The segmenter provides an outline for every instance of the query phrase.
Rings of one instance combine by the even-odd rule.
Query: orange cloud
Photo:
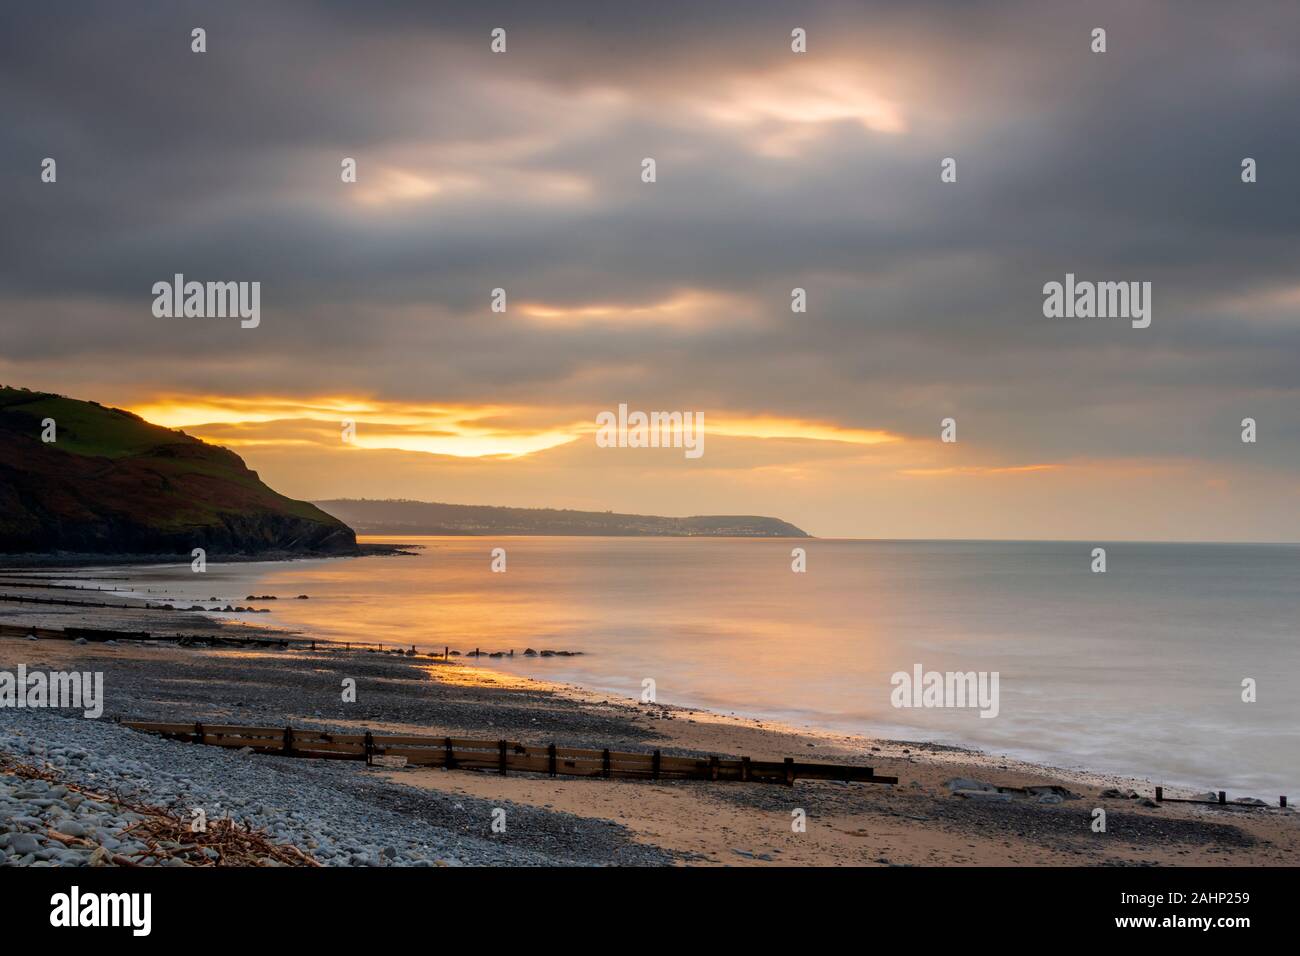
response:
[[[831,441],[862,445],[874,445],[905,441],[903,436],[885,430],[848,428],[831,423],[773,416],[736,417],[724,416],[709,418],[706,414],[705,429],[706,434],[769,439],[795,439],[815,441]]]
[[[711,95],[694,93],[690,105],[710,121],[738,129],[758,152],[783,158],[801,153],[834,123],[853,122],[872,132],[893,135],[903,134],[908,126],[901,105],[882,94],[879,81],[860,67],[841,62],[823,64],[802,63],[774,72],[729,78],[722,82],[720,91]]]
[[[587,323],[668,325],[682,327],[699,326],[754,316],[752,306],[740,297],[693,289],[684,289],[658,301],[645,304],[617,303],[601,303],[573,306],[532,301],[525,301],[509,307],[528,319],[547,324],[578,325]]]
[[[369,207],[410,204],[441,197],[463,198],[486,193],[498,198],[508,193],[512,201],[543,202],[586,197],[592,192],[592,184],[585,178],[575,174],[522,169],[510,170],[445,170],[435,173],[420,167],[381,166],[360,175],[355,186],[348,186],[350,198],[358,204]]]
[[[459,457],[520,456],[571,442],[579,436],[570,429],[529,427],[496,423],[516,416],[517,410],[507,406],[431,406],[340,396],[329,396],[301,400],[276,397],[169,397],[133,406],[132,410],[147,420],[169,427],[186,428],[198,437],[233,446],[342,443],[343,422],[355,423],[355,433],[343,447],[412,451]],[[329,430],[303,423],[331,423]],[[250,436],[250,426],[264,426]]]
[[[1020,474],[1062,470],[1065,465],[1044,463],[1018,466],[979,466],[975,465],[926,468],[901,469],[898,473],[912,477],[982,476]]]

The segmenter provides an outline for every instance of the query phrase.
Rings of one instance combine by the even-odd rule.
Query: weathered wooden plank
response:
[[[609,751],[611,762],[615,765],[643,766],[649,770],[653,760],[653,754],[615,751]],[[557,758],[600,763],[603,757],[603,751],[555,747],[554,752]],[[550,751],[547,746],[524,746],[512,751],[518,755],[532,757],[546,757]]]
[[[661,772],[672,772],[708,775],[709,771],[709,763],[707,759],[663,755],[660,759],[660,766]]]
[[[374,739],[378,742],[391,743],[396,745],[418,747],[441,748],[445,746],[447,738],[442,736],[375,734]],[[452,745],[454,749],[498,751],[499,740],[493,740],[451,737]],[[361,741],[364,735],[335,735],[335,739],[347,741],[355,737],[356,741]],[[507,741],[507,746],[512,749],[523,746],[517,742]]]
[[[295,753],[331,753],[346,754],[361,758],[365,756],[364,746],[360,744],[329,742],[317,740],[310,740],[304,741],[298,738],[295,731],[294,746]],[[259,744],[250,744],[255,747]]]
[[[544,756],[527,756],[515,754],[509,754],[507,760],[509,770],[520,772],[549,773],[549,760]],[[556,772],[561,772],[558,767]]]

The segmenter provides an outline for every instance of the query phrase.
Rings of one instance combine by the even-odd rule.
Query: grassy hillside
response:
[[[339,554],[356,552],[355,536],[345,524],[309,503],[288,498],[270,489],[231,451],[150,423],[129,412],[60,396],[0,386],[0,553],[38,553],[61,551],[113,554],[187,554],[197,546],[213,555],[273,552]],[[47,444],[41,440],[43,419],[55,421],[56,441]]]

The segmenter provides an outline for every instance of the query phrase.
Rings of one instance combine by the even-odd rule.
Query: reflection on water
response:
[[[1253,789],[1272,795],[1293,791],[1300,743],[1300,649],[1295,634],[1300,547],[1281,546],[1110,544],[1108,574],[1089,572],[1091,544],[1055,543],[802,541],[714,539],[484,538],[385,538],[423,543],[419,556],[222,565],[196,576],[186,567],[120,570],[135,588],[159,588],[183,604],[212,597],[239,604],[250,594],[278,594],[254,623],[294,627],[320,637],[411,646],[424,650],[515,650],[515,658],[482,663],[514,674],[560,680],[638,698],[645,678],[654,679],[659,700],[849,730],[967,743],[1068,765],[1153,776],[1159,782]],[[918,664],[928,669],[1000,672],[1000,716],[981,720],[975,711],[896,709],[890,706],[890,676]],[[583,651],[575,658],[524,658],[526,648]],[[808,573],[792,574],[790,551],[796,544],[808,550]],[[500,545],[508,552],[508,572],[491,573],[489,552]],[[1259,681],[1259,702],[1241,703],[1241,680]]]

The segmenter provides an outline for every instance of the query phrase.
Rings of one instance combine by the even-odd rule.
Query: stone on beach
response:
[[[34,835],[25,833],[17,833],[12,835],[8,843],[8,848],[12,853],[21,854],[35,853],[42,849],[43,845]]]
[[[1025,788],[1026,793],[1031,796],[1041,797],[1045,795],[1053,795],[1059,797],[1062,801],[1081,799],[1081,795],[1073,792],[1064,787],[1057,785],[1037,785],[1035,786],[1029,786]],[[1039,801],[1042,802],[1056,802],[1054,801]]]
[[[991,791],[985,790],[964,790],[958,789],[953,792],[952,796],[974,800],[994,802],[1008,802],[1013,799],[1013,795],[1009,793],[1002,793],[995,790]]]

